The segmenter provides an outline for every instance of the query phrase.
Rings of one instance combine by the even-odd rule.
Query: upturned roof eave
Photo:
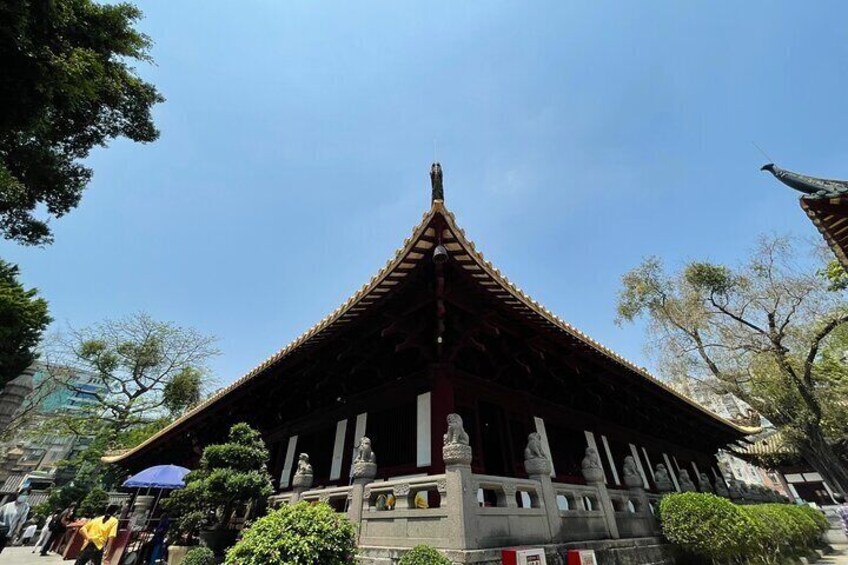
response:
[[[357,311],[378,301],[384,294],[377,296],[375,291],[389,280],[390,275],[396,274],[402,265],[408,266],[430,256],[426,253],[415,252],[427,231],[434,233],[433,221],[438,216],[444,218],[446,228],[453,237],[451,243],[455,243],[472,261],[463,265],[486,274],[496,288],[509,295],[511,306],[523,308],[543,322],[570,336],[605,357],[698,410],[706,417],[727,429],[729,433],[740,437],[756,433],[761,429],[740,426],[715,414],[668,386],[645,370],[609,349],[552,313],[516,286],[484,257],[456,222],[455,217],[445,206],[443,201],[436,199],[404,244],[377,274],[339,307],[286,346],[244,375],[137,446],[124,452],[104,456],[101,460],[106,463],[119,463],[145,450],[161,439],[185,425],[204,411],[222,402],[237,389],[274,366],[341,320],[359,315]],[[450,256],[457,256],[457,248],[448,244]]]

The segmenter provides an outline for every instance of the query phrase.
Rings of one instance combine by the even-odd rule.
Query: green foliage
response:
[[[193,406],[199,403],[201,399],[203,379],[203,374],[197,369],[193,367],[187,367],[175,375],[165,386],[163,390],[163,395],[164,407],[173,415],[180,415],[188,408]]]
[[[128,3],[100,4],[90,0],[53,0],[49,2],[34,2],[30,0],[6,0],[0,6],[0,59],[3,63],[0,97],[4,108],[0,115],[0,234],[25,244],[45,244],[53,240],[47,222],[35,216],[36,210],[43,210],[51,216],[60,217],[76,207],[93,172],[81,164],[94,146],[104,146],[111,139],[122,136],[138,142],[151,142],[159,136],[151,117],[151,107],[163,99],[154,86],[141,80],[131,65],[137,61],[149,61],[150,39],[133,28],[142,15],[138,8]]]
[[[819,274],[827,280],[829,284],[829,289],[833,291],[842,291],[848,289],[848,274],[839,262],[840,261],[833,259],[824,268],[819,271]]]
[[[39,525],[39,529],[43,525],[48,517],[54,512],[49,501],[45,501],[37,505],[32,508],[32,515]]]
[[[707,493],[683,493],[664,496],[660,503],[660,518],[664,534],[671,542],[696,555],[719,561],[726,561],[740,555],[747,555],[762,539],[756,522],[748,516],[737,506],[725,499]]]
[[[695,289],[716,295],[725,295],[730,291],[734,284],[733,276],[727,267],[703,262],[693,262],[686,266],[683,275],[685,281]]]
[[[85,498],[88,493],[88,489],[77,486],[73,484],[69,484],[59,488],[52,489],[48,497],[47,503],[51,512],[61,511],[73,504],[79,504]]]
[[[426,545],[418,545],[404,555],[400,560],[398,565],[451,565],[451,561],[446,558],[442,555],[433,547]]]
[[[702,261],[689,262],[676,272],[666,272],[658,258],[650,258],[623,276],[618,299],[618,323],[644,317],[663,376],[686,390],[690,381],[709,384],[715,393],[736,395],[774,425],[788,442],[787,451],[797,451],[833,485],[848,488],[848,470],[833,445],[845,439],[848,426],[848,407],[843,400],[848,392],[848,371],[844,359],[848,338],[848,302],[844,292],[833,292],[832,277],[845,274],[834,267],[829,268],[830,278],[810,268],[810,253],[793,247],[793,242],[780,238],[764,238],[745,262],[733,267]]]
[[[93,518],[103,514],[106,509],[109,499],[108,495],[104,489],[98,486],[92,489],[85,497],[79,505],[77,513],[79,516]]]
[[[52,320],[49,316],[47,302],[39,297],[36,289],[25,289],[19,280],[19,268],[0,259],[0,391],[6,383],[20,375],[36,358],[35,349],[41,338],[42,333]],[[2,196],[0,196],[0,210],[2,210]]]
[[[352,564],[355,553],[355,527],[342,515],[337,513],[326,504],[310,504],[302,502],[295,505],[286,505],[257,520],[251,527],[244,532],[240,541],[228,551],[225,563],[229,565],[289,565],[294,563],[330,565]]]
[[[183,565],[215,565],[215,556],[211,549],[204,547],[196,547],[188,551],[183,561],[182,560]]]
[[[694,555],[711,560],[715,563],[776,563],[789,558],[804,555],[812,549],[828,527],[827,521],[822,513],[809,507],[786,504],[763,504],[738,506],[722,498],[706,493],[683,493],[664,496],[660,503],[660,519],[664,534],[668,540]]]
[[[103,451],[134,446],[133,441],[142,440],[162,427],[169,416],[197,400],[203,386],[209,382],[203,367],[206,361],[217,353],[213,337],[204,335],[193,329],[155,320],[146,314],[138,313],[120,319],[106,320],[94,326],[77,331],[55,349],[58,364],[76,367],[96,375],[106,391],[98,393],[86,409],[62,416],[64,428],[103,439]],[[68,388],[74,389],[73,384],[65,383]]]
[[[186,487],[171,494],[164,504],[167,510],[176,517],[176,525],[184,534],[195,535],[202,525],[209,528],[226,528],[233,510],[240,505],[251,503],[262,503],[272,492],[270,476],[266,468],[269,457],[268,451],[259,433],[242,422],[231,427],[227,443],[207,446],[204,450],[199,468],[186,475]]]

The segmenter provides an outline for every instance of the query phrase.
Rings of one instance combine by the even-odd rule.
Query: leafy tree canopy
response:
[[[77,435],[103,437],[106,450],[125,446],[133,438],[161,428],[165,418],[179,413],[199,400],[210,380],[205,368],[206,361],[217,353],[214,344],[215,339],[193,329],[155,320],[146,314],[141,313],[115,320],[107,320],[95,326],[72,332],[57,342],[49,351],[55,366],[71,366],[93,375],[102,388],[95,390],[69,379],[63,385],[90,398],[85,410],[64,416],[64,425]]]
[[[39,297],[36,289],[25,289],[18,279],[19,268],[0,259],[0,390],[9,381],[21,374],[36,358],[35,350],[45,329],[51,321],[48,312],[47,302]]]
[[[800,253],[789,241],[779,238],[764,239],[744,264],[736,268],[704,262],[690,262],[677,272],[669,275],[658,258],[650,258],[623,276],[618,303],[619,322],[646,316],[663,372],[668,379],[686,378],[707,381],[717,392],[734,394],[770,420],[838,490],[848,490],[848,471],[839,453],[839,444],[848,434],[848,409],[843,401],[848,390],[848,377],[844,364],[848,335],[848,302],[839,283],[840,271],[832,267],[818,270],[809,261],[816,253]]]
[[[0,232],[6,238],[26,244],[51,243],[52,235],[46,221],[36,217],[36,209],[43,210],[50,216],[60,217],[78,205],[83,191],[92,176],[92,171],[81,163],[95,146],[104,146],[111,139],[122,136],[138,142],[151,142],[159,136],[151,117],[151,107],[163,99],[154,86],[142,80],[131,65],[135,61],[149,62],[150,39],[133,27],[142,15],[139,9],[129,3],[99,4],[91,0],[6,0],[0,4],[0,58],[3,68],[0,78]]]

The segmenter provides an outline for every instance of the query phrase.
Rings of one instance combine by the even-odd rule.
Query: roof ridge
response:
[[[123,453],[103,457],[102,461],[109,463],[120,461],[154,442],[229,394],[274,364],[283,359],[346,315],[352,313],[353,306],[365,300],[375,288],[385,281],[388,275],[404,262],[437,216],[441,216],[446,220],[446,225],[469,255],[500,285],[527,307],[552,325],[569,334],[611,359],[642,376],[713,418],[743,433],[753,433],[750,429],[741,427],[723,418],[674,390],[645,370],[590,337],[555,314],[528,295],[492,264],[466,235],[464,230],[458,225],[455,215],[445,206],[443,200],[432,200],[431,208],[423,214],[421,219],[403,243],[372,278],[339,306],[297,337],[236,380],[216,391],[207,399],[140,444]],[[422,254],[410,261],[419,261],[426,255]]]

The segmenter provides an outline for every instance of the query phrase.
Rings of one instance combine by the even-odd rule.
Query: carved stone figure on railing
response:
[[[462,419],[459,414],[452,413],[447,416],[448,429],[443,438],[443,460],[446,465],[470,465],[472,458],[472,450],[469,444],[469,437],[464,429]]]
[[[729,491],[723,480],[720,477],[716,478],[714,491],[716,495],[727,498],[730,496]]]
[[[352,477],[355,479],[373,479],[376,475],[377,470],[376,455],[372,449],[371,440],[367,437],[362,437],[359,442],[356,449],[356,456],[352,465]]]
[[[629,455],[624,458],[623,475],[624,484],[629,488],[640,488],[644,485],[643,480],[634,457]]]
[[[604,475],[599,456],[597,450],[592,447],[587,447],[585,453],[581,466],[582,468],[582,473],[587,483],[602,483],[604,480]]]
[[[525,459],[524,463],[525,469],[528,475],[549,475],[552,470],[551,463],[543,448],[540,433],[534,432],[528,435],[528,442],[524,454]]]
[[[741,503],[750,503],[753,499],[750,487],[747,483],[739,481],[738,486],[739,496]]]
[[[671,492],[675,490],[674,485],[663,462],[656,465],[654,480],[658,490],[661,493]]]
[[[689,475],[687,469],[679,470],[679,474],[678,478],[680,486],[682,492],[696,492],[697,490]]]
[[[314,479],[312,466],[309,462],[309,455],[305,453],[300,453],[297,468],[291,485],[295,488],[307,489],[311,487]]]
[[[712,486],[710,482],[707,473],[701,472],[699,476],[699,490],[702,492],[710,493],[714,492]]]
[[[735,478],[731,476],[728,480],[728,490],[730,499],[735,502],[740,500],[742,495],[739,482]]]

